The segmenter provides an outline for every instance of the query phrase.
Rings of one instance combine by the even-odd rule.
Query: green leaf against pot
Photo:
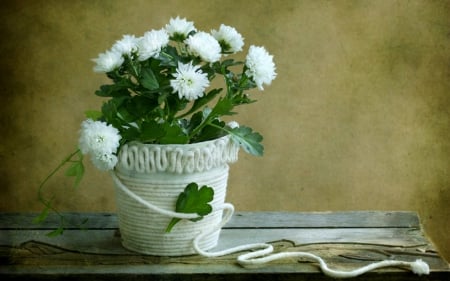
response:
[[[120,133],[121,135],[123,140],[140,140],[141,134],[141,133],[138,128],[137,128],[133,126],[128,126],[130,127],[122,128],[121,129]]]
[[[214,189],[205,185],[200,188],[197,183],[191,183],[186,186],[184,191],[179,195],[176,205],[176,211],[184,213],[195,213],[202,217],[212,212],[212,206],[208,203],[213,200],[214,194]],[[200,218],[192,220],[198,220],[202,218]]]
[[[212,207],[209,203],[213,200],[214,196],[214,189],[205,185],[200,188],[197,183],[189,183],[186,187],[182,193],[180,193],[176,203],[176,212],[183,213],[194,213],[199,215],[199,217],[191,220],[192,221],[196,221],[201,220],[205,216],[212,212]],[[170,232],[174,225],[182,219],[177,218],[173,218],[166,229],[166,232]]]
[[[184,133],[182,128],[181,127],[174,124],[165,123],[163,126],[164,132],[165,130],[165,134],[164,136],[160,138],[160,143],[163,144],[186,144],[189,140],[188,136]]]
[[[232,140],[236,141],[246,152],[256,156],[263,156],[264,148],[261,142],[263,138],[259,133],[253,132],[251,128],[244,126],[233,128],[233,129],[229,130]]]

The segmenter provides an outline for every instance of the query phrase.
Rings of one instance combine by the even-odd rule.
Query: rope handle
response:
[[[146,207],[153,211],[163,215],[175,218],[184,219],[194,219],[199,217],[195,214],[181,213],[176,212],[163,209],[146,201],[139,196],[133,192],[121,182],[121,181],[114,172],[111,172],[111,175],[116,185],[124,192],[132,198],[134,199]]]
[[[342,271],[330,269],[324,260],[318,256],[305,252],[289,252],[273,253],[274,249],[272,245],[267,243],[261,243],[245,244],[220,251],[212,252],[202,250],[199,245],[200,241],[207,235],[221,229],[231,218],[234,212],[234,206],[229,203],[224,203],[214,210],[216,211],[223,210],[223,217],[220,223],[209,229],[201,233],[193,239],[193,249],[200,255],[207,257],[218,257],[244,251],[251,251],[251,252],[239,255],[236,260],[240,265],[247,268],[260,266],[272,261],[289,258],[305,258],[318,263],[320,268],[324,274],[333,278],[346,278],[355,277],[375,269],[386,267],[407,267],[414,273],[418,275],[429,274],[430,270],[429,265],[419,258],[413,262],[390,260],[385,260],[378,262],[372,263],[357,269],[349,271]],[[158,213],[171,217],[183,219],[194,219],[198,217],[196,214],[181,213],[165,210],[146,201],[134,193],[125,186],[116,175],[112,172],[112,177],[117,186],[124,192],[134,199],[148,208]]]

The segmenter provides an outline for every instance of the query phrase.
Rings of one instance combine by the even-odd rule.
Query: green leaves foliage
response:
[[[125,79],[121,79],[121,80],[113,84],[103,85],[100,88],[100,89],[95,92],[96,95],[102,97],[111,97],[128,96],[129,94],[128,88],[133,87],[133,85],[129,80]]]
[[[263,138],[259,133],[253,132],[251,128],[243,126],[242,127],[232,128],[229,132],[231,136],[232,140],[236,141],[246,152],[256,156],[262,156],[264,151],[264,147],[262,146],[261,142]]]
[[[196,183],[189,183],[177,199],[175,211],[181,213],[194,213],[200,216],[190,221],[196,221],[200,220],[205,216],[212,212],[212,206],[208,203],[213,200],[214,196],[214,189],[205,185],[200,188],[198,186]],[[170,232],[172,229],[181,219],[173,217],[166,229],[166,232]]]
[[[146,88],[150,90],[155,90],[159,88],[159,83],[154,73],[151,68],[143,68],[141,72],[140,83]]]
[[[170,82],[179,64],[191,62],[195,64],[202,64],[198,57],[193,56],[174,46],[169,45],[162,48],[159,56],[150,58],[144,61],[139,61],[132,57],[126,57],[125,61],[121,67],[106,74],[113,80],[113,84],[103,85],[96,91],[96,95],[109,98],[102,106],[101,117],[91,112],[90,116],[103,120],[119,129],[123,143],[134,140],[146,143],[178,144],[198,142],[218,138],[230,132],[226,129],[226,123],[221,121],[221,116],[230,116],[236,114],[235,107],[254,102],[244,91],[255,87],[254,83],[246,76],[244,63],[230,58],[212,63],[204,63],[200,69],[207,74],[209,81],[220,75],[224,78],[225,86],[211,89],[201,97],[191,102],[173,92]],[[244,129],[234,133],[245,151],[260,155],[263,147],[259,142],[256,133],[247,133]],[[237,73],[233,72],[240,68],[242,72]]]

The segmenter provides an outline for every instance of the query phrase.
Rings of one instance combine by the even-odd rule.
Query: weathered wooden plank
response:
[[[60,217],[53,213],[48,215],[48,216],[44,222],[37,224],[32,222],[38,215],[38,213],[0,213],[0,229],[27,229],[31,230],[38,229],[53,229],[59,225]],[[118,222],[117,215],[113,213],[84,213],[82,212],[78,213],[66,212],[61,214],[63,214],[68,223],[68,228],[79,228],[78,226],[87,218],[87,223],[83,224],[83,228],[88,229],[114,229],[118,227]]]
[[[47,272],[53,274],[93,273],[97,274],[126,273],[134,274],[143,273],[151,274],[204,273],[213,274],[260,273],[320,273],[316,265],[303,260],[280,260],[260,267],[248,269],[237,266],[235,262],[236,254],[217,258],[207,258],[195,255],[183,257],[167,257],[147,256],[129,252],[123,255],[113,255],[70,251],[50,245],[36,242],[29,242],[17,248],[9,249],[10,259],[0,267],[0,273],[12,273],[20,266],[22,272],[35,273]],[[436,253],[418,253],[411,249],[380,246],[323,244],[319,245],[294,246],[289,242],[281,241],[273,243],[277,251],[306,251],[323,257],[331,267],[343,270],[348,270],[365,265],[371,262],[389,258],[393,259],[410,260],[421,258],[429,264],[433,272],[440,272],[446,266]],[[394,268],[386,268],[378,272],[402,272],[402,269]],[[8,262],[11,266],[5,267]]]
[[[401,247],[426,247],[429,243],[421,234],[420,230],[387,228],[375,229],[359,228],[345,229],[314,229],[223,229],[221,233],[217,249],[224,249],[243,244],[279,241],[283,240],[290,241],[295,245],[302,245],[324,243],[355,244],[364,244],[381,245]],[[52,238],[45,235],[48,231],[38,230],[25,231],[23,230],[4,230],[0,232],[0,245],[4,245],[19,246],[28,241],[39,241],[68,249],[110,254],[115,253],[127,253],[120,244],[120,237],[116,236],[116,230],[66,230],[62,236]]]
[[[172,264],[218,264],[227,263],[234,264],[234,260],[237,254],[229,255],[216,258],[206,258],[198,255],[194,255],[179,257],[166,257],[143,255],[122,249],[115,251],[106,251],[100,248],[96,245],[91,245],[91,248],[85,247],[63,247],[53,244],[31,240],[14,247],[1,246],[1,253],[10,256],[4,264],[29,266],[38,265],[42,266],[59,265],[112,265],[149,264],[163,265]],[[272,242],[277,252],[298,251],[305,251],[318,254],[330,262],[344,266],[344,265],[351,266],[352,263],[361,263],[380,260],[390,258],[408,260],[420,258],[430,261],[432,266],[440,265],[441,260],[435,251],[417,251],[418,247],[398,247],[382,245],[344,244],[327,243],[303,245],[296,245],[290,241],[283,240]],[[281,261],[272,262],[270,265],[277,264],[293,263],[296,264],[295,260]],[[116,247],[120,248],[117,242]]]
[[[224,228],[306,228],[310,227],[319,228],[331,228],[336,227],[343,228],[348,227],[367,228],[376,228],[393,227],[397,228],[420,227],[420,222],[417,213],[413,212],[389,211],[348,211],[346,212],[306,212],[302,213],[294,212],[237,212],[230,221]],[[55,227],[59,222],[59,217],[53,214],[49,215],[48,219],[43,224],[33,224],[33,219],[38,215],[35,213],[0,213],[0,229],[50,229]],[[118,227],[118,223],[117,216],[112,213],[78,213],[64,213],[67,220],[77,225],[87,218],[88,220],[84,227],[88,229],[113,229]]]
[[[310,227],[317,228],[374,228],[383,228],[387,227],[404,228],[402,227],[410,228],[421,227],[417,213],[413,212],[402,212],[372,211],[347,211],[345,212],[308,212],[304,213],[288,212],[243,212],[235,214],[232,220],[224,227],[229,228],[256,227],[254,228],[306,228]]]
[[[128,251],[121,246],[120,238],[117,234],[117,216],[104,212],[103,214],[69,214],[72,219],[82,218],[88,215],[90,219],[86,230],[74,229],[65,231],[64,236],[53,238],[46,237],[45,233],[56,226],[58,221],[53,218],[42,226],[37,227],[31,224],[34,214],[0,214],[0,278],[24,280],[34,278],[52,280],[60,278],[77,280],[81,278],[92,280],[122,280],[126,279],[143,280],[331,280],[319,271],[316,264],[301,260],[284,260],[273,262],[262,267],[249,269],[236,265],[236,254],[215,258],[207,258],[196,255],[181,257],[166,257],[142,255]],[[388,268],[369,273],[355,280],[445,280],[450,279],[450,270],[447,263],[436,252],[432,245],[422,233],[417,215],[412,212],[349,212],[327,213],[291,213],[266,212],[262,213],[238,213],[222,232],[216,250],[247,243],[270,242],[277,251],[306,251],[323,257],[332,268],[343,269],[353,269],[374,261],[386,259],[413,260],[421,258],[430,265],[432,274],[423,278],[399,268]]]

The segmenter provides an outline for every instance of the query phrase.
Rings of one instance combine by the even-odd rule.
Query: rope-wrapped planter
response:
[[[115,169],[113,176],[115,183],[119,222],[123,247],[136,252],[154,255],[169,256],[187,255],[197,253],[193,247],[192,242],[200,233],[204,233],[222,223],[223,206],[225,201],[229,167],[228,164],[237,161],[239,146],[227,136],[218,139],[199,143],[179,145],[173,144],[168,145],[144,144],[135,142],[124,145],[119,152],[119,161]],[[213,212],[199,221],[182,220],[168,233],[164,232],[172,218],[171,213],[180,218],[180,214],[173,213],[178,196],[189,183],[196,182],[199,186],[206,185],[214,188],[214,198],[212,202]],[[198,246],[204,249],[210,249],[217,245],[220,229],[202,236]],[[197,215],[187,214],[184,218],[193,218]]]
[[[208,252],[217,244],[221,228],[233,216],[234,206],[225,202],[228,173],[228,164],[237,161],[239,147],[226,137],[202,143],[183,145],[158,145],[131,143],[123,146],[119,153],[119,161],[112,175],[115,183],[120,227],[123,247],[139,253],[163,256],[175,256],[197,254],[207,257],[217,257],[244,251],[251,251],[237,256],[237,262],[245,267],[261,266],[271,261],[288,258],[301,258],[317,263],[324,274],[333,278],[346,278],[358,276],[372,270],[384,267],[406,267],[419,276],[430,273],[428,264],[419,259],[414,261],[385,260],[372,263],[353,270],[343,271],[329,268],[323,259],[311,253],[298,251],[273,253],[274,249],[271,244],[265,243],[246,244],[214,252]],[[169,234],[164,231],[173,217],[188,219],[196,218],[195,214],[178,213],[173,211],[178,196],[188,184],[194,182],[201,185],[208,185],[214,189],[213,212],[197,222],[183,220],[173,228]]]

